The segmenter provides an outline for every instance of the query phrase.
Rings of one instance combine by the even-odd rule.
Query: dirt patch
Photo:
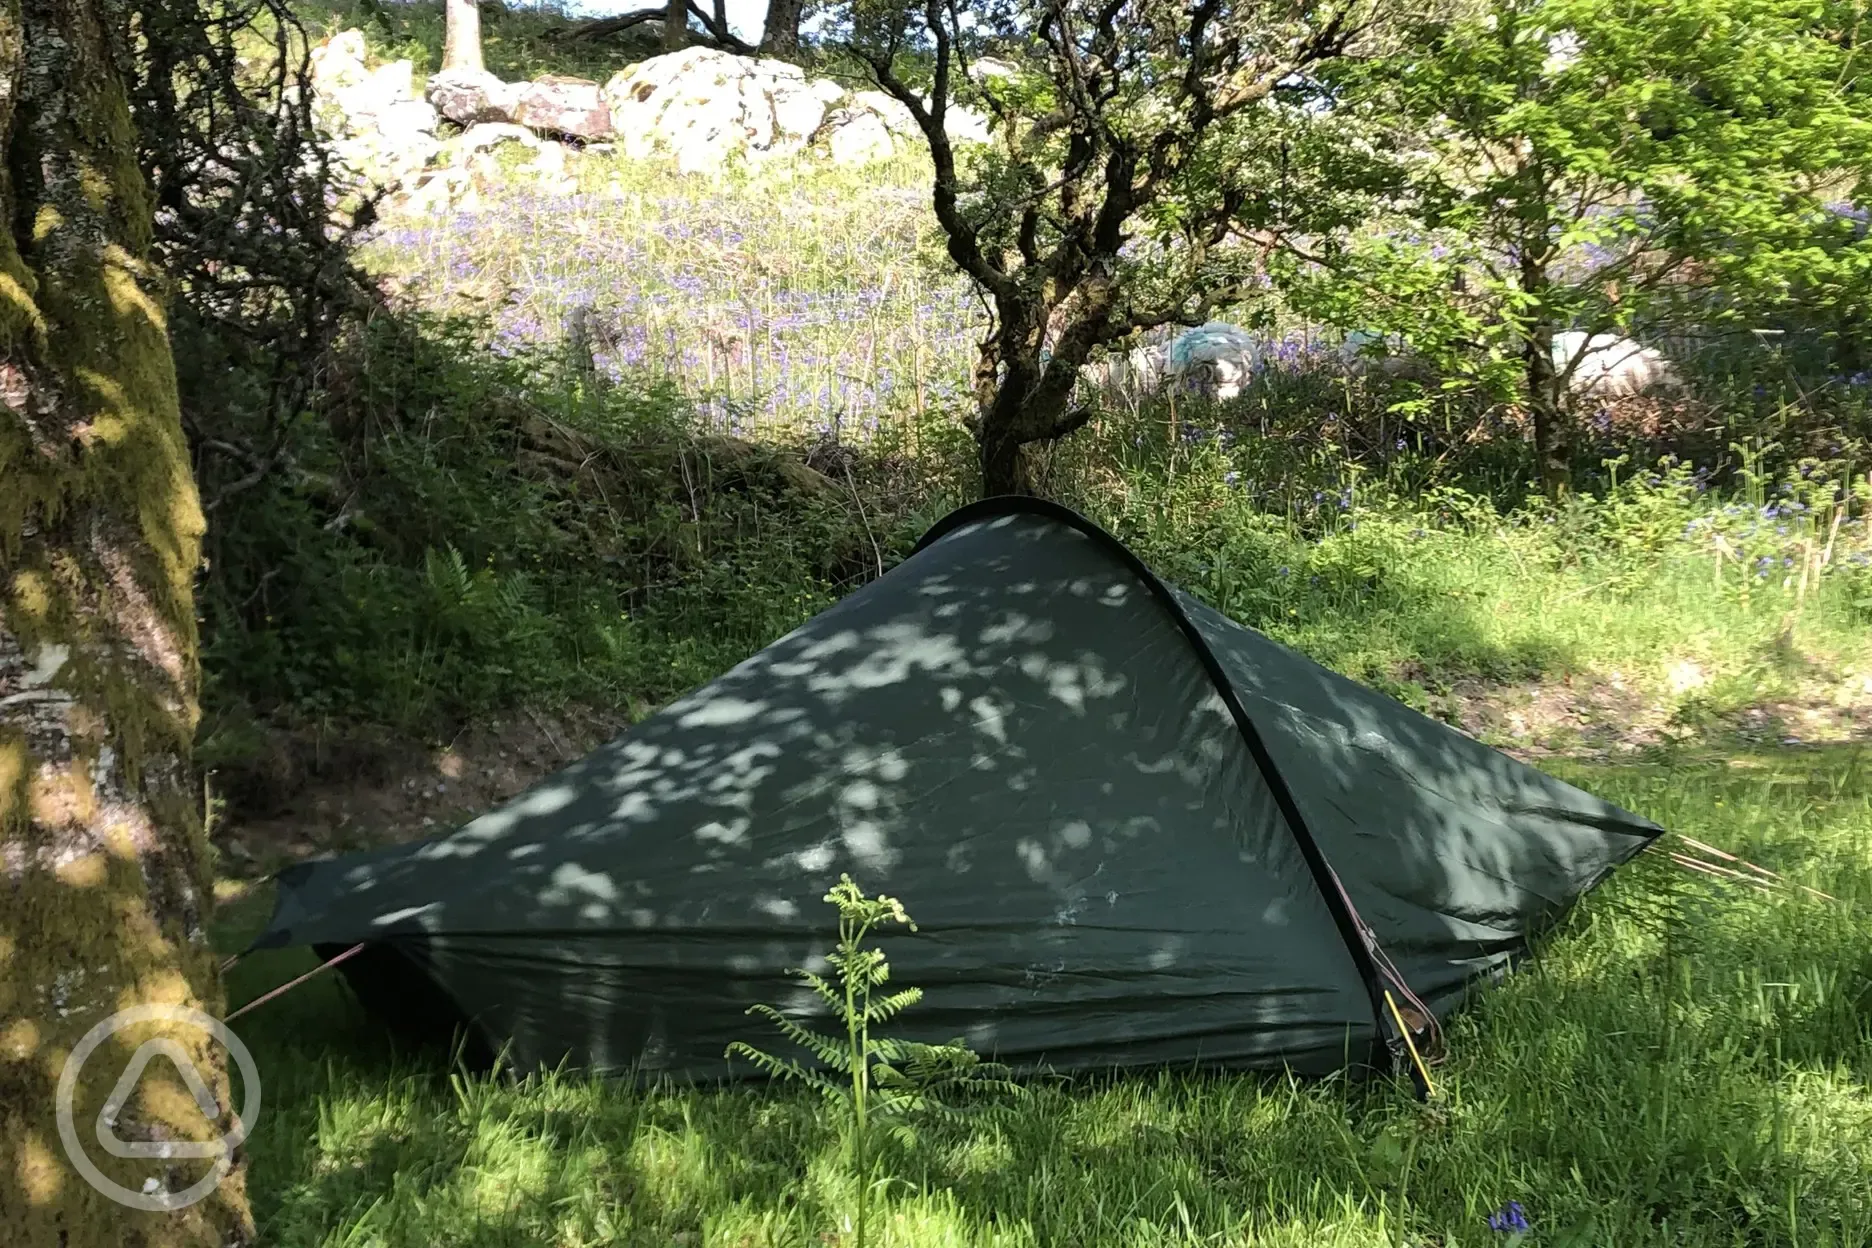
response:
[[[574,706],[545,711],[522,710],[474,725],[450,741],[425,744],[369,737],[275,731],[268,733],[266,761],[292,777],[290,790],[272,793],[264,806],[237,806],[216,828],[213,839],[222,856],[221,874],[237,880],[256,880],[293,861],[418,838],[448,829],[494,807],[617,735],[644,712]]]
[[[1674,745],[1722,740],[1743,744],[1819,745],[1872,740],[1872,674],[1817,672],[1797,682],[1791,691],[1739,704],[1719,705],[1701,695],[1701,672],[1688,660],[1671,665],[1663,688],[1642,688],[1619,673],[1567,676],[1557,681],[1508,684],[1465,678],[1452,682],[1444,693],[1431,695],[1432,712],[1479,740],[1527,761],[1562,756],[1607,760]]]

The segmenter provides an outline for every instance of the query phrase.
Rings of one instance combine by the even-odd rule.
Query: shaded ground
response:
[[[634,717],[624,710],[571,705],[551,710],[523,710],[466,728],[450,742],[432,744],[351,738],[336,743],[311,733],[270,732],[267,757],[272,773],[258,778],[250,771],[239,777],[245,787],[266,787],[266,800],[232,811],[217,828],[214,840],[222,855],[223,893],[238,892],[292,861],[413,838],[450,828],[516,794],[620,732]],[[356,755],[369,752],[368,764]]]
[[[1717,707],[1697,694],[1705,679],[1696,664],[1683,660],[1672,669],[1680,700],[1671,705],[1636,689],[1617,672],[1544,681],[1504,683],[1471,678],[1458,679],[1430,699],[1434,714],[1470,735],[1527,762],[1566,756],[1604,760],[1674,745],[1732,742],[1741,747],[1763,744],[1820,745],[1872,740],[1872,674],[1828,673],[1798,682],[1796,693]],[[1421,679],[1420,674],[1406,671],[1405,679]]]

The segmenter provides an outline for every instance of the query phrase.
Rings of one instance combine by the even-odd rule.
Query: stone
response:
[[[514,123],[482,123],[471,126],[461,134],[443,142],[441,156],[447,164],[460,164],[476,154],[494,149],[505,143],[514,142],[529,148],[538,148],[543,141],[529,129]]]
[[[897,139],[887,122],[875,112],[860,110],[841,112],[830,125],[826,142],[828,155],[836,166],[857,166],[888,159],[897,151]]]
[[[604,139],[613,135],[613,122],[605,91],[597,83],[584,79],[547,75],[523,85],[513,110],[513,120],[537,132],[584,140]]]
[[[485,71],[452,70],[438,73],[430,78],[425,87],[424,97],[445,119],[465,127],[486,123],[514,123],[514,110],[524,88],[519,84],[510,84]]]
[[[333,36],[312,50],[309,67],[312,84],[316,92],[323,93],[362,82],[367,74],[365,37],[360,29],[350,29]]]
[[[637,160],[659,154],[672,155],[684,173],[719,173],[734,159],[758,164],[774,157],[798,155],[821,127],[828,106],[844,93],[836,84],[821,80],[809,81],[798,67],[778,60],[740,57],[713,49],[697,47],[653,58],[614,76],[604,87],[624,153]]]

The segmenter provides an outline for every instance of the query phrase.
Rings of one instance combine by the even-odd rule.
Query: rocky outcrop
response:
[[[311,60],[311,76],[319,122],[332,139],[333,153],[341,163],[365,181],[395,185],[427,165],[440,147],[436,134],[440,118],[435,109],[414,94],[412,62],[404,59],[375,68],[367,67],[362,32],[347,31],[314,50]]]
[[[498,173],[488,155],[495,146],[515,141],[536,149],[533,170],[542,189],[561,194],[575,188],[569,148],[613,143],[630,158],[671,158],[684,173],[709,174],[780,159],[824,159],[841,166],[860,166],[919,149],[924,140],[907,107],[881,91],[850,91],[834,81],[811,78],[792,64],[698,47],[654,57],[621,72],[604,84],[550,74],[526,83],[508,83],[485,71],[444,71],[429,79],[419,97],[410,60],[371,67],[362,31],[349,30],[324,41],[312,54],[312,82],[321,126],[331,138],[335,155],[364,182],[389,186],[421,210],[438,210],[471,193],[479,171]],[[987,142],[986,120],[965,108],[951,107],[945,122],[957,143]],[[1002,67],[977,67],[986,77],[1011,72]]]
[[[707,48],[695,48],[650,59],[613,77],[603,88],[624,154],[640,159],[659,154],[673,156],[684,173],[718,172],[737,159],[753,162],[802,154],[824,122],[828,107],[845,93],[838,85],[825,80],[809,81],[798,67],[777,60],[745,58]]]
[[[487,123],[513,123],[522,88],[518,85],[506,83],[489,72],[474,70],[454,70],[440,72],[430,78],[425,89],[425,98],[444,119],[464,127]]]

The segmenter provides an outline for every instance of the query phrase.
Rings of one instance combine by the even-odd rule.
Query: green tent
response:
[[[841,873],[903,900],[921,930],[883,937],[895,980],[926,989],[898,1034],[937,1041],[958,1037],[1022,1071],[1198,1064],[1318,1072],[1395,1064],[1407,1030],[1420,1048],[1471,985],[1500,973],[1539,929],[1663,831],[1320,666],[1158,580],[1121,542],[1070,510],[1036,500],[994,499],[950,514],[899,567],[596,751],[458,830],[417,843],[293,866],[279,875],[276,911],[256,947],[311,945],[325,957],[364,944],[342,970],[364,1004],[406,1029],[458,1024],[518,1062],[700,1078],[727,1076],[726,1043],[765,1035],[744,1008],[760,1001],[807,1013],[814,1002],[787,970],[823,964],[837,916],[821,899]]]

